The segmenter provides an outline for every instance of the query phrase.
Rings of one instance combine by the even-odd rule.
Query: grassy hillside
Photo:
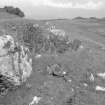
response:
[[[5,9],[0,8],[0,20],[9,19],[19,18],[18,17],[18,16],[8,13],[4,10]]]
[[[43,30],[49,29],[52,26],[58,29],[64,30],[67,35],[68,35],[70,40],[72,40],[71,44],[66,52],[62,54],[51,53],[42,51],[43,53],[37,57],[37,54],[33,55],[33,72],[31,76],[27,81],[26,83],[16,89],[9,91],[9,93],[4,97],[0,97],[0,104],[7,105],[33,105],[35,104],[30,104],[34,98],[33,97],[37,98],[36,97],[36,96],[41,97],[41,102],[40,100],[39,105],[104,105],[105,103],[104,98],[105,100],[105,90],[104,92],[95,90],[95,86],[100,85],[105,87],[105,79],[100,79],[97,75],[97,74],[100,70],[101,72],[105,71],[105,66],[104,68],[105,62],[105,22],[104,20],[96,19],[90,18],[92,19],[75,19],[71,20],[67,19],[42,20],[33,20],[17,18],[12,18],[14,19],[4,19],[0,20],[0,35],[5,34],[9,34],[13,36],[18,38],[20,40],[23,33],[22,32],[24,28],[24,25],[31,23],[39,25]],[[39,47],[40,47],[43,41],[40,37],[38,42],[37,40],[35,41],[39,43]],[[48,35],[50,33],[47,33],[43,31],[44,35]],[[43,44],[42,49],[44,48],[45,44]],[[92,78],[93,75],[95,79],[93,82],[93,77]],[[77,50],[73,50],[77,47],[78,47]],[[72,39],[76,39],[75,41]],[[60,47],[64,47],[66,46],[62,46]],[[102,45],[104,46],[99,46]]]
[[[44,29],[46,29],[52,26],[55,26],[55,28],[64,30],[65,31],[67,35],[69,35],[71,39],[74,37],[85,38],[98,42],[102,44],[105,44],[105,23],[104,19],[100,20],[99,18],[99,20],[97,19],[93,20],[95,19],[87,19],[83,20],[85,19],[82,20],[78,19],[80,20],[76,19],[72,20],[67,19],[63,19],[47,20],[34,20],[14,18],[14,17],[13,15],[13,19],[3,19],[0,21],[0,28],[1,26],[0,30],[3,31],[5,30],[5,33],[10,34],[12,34],[12,31],[10,31],[11,29],[7,26],[11,26],[12,25],[18,27],[28,23],[40,24],[38,25]],[[6,14],[7,18],[9,17],[9,15],[7,16]],[[12,17],[11,14],[10,17]],[[2,17],[1,14],[0,16]]]
[[[15,15],[12,15],[8,13],[4,12],[0,12],[0,20],[9,19],[19,18]]]

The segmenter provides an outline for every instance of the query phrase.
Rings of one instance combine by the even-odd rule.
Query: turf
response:
[[[18,40],[21,39],[22,31],[22,27],[26,24],[30,23],[39,24],[40,27],[44,30],[45,30],[52,26],[55,26],[55,28],[64,30],[67,36],[68,34],[70,41],[74,41],[74,39],[77,39],[81,41],[81,43],[78,43],[84,47],[79,47],[75,50],[74,51],[76,45],[78,44],[74,44],[74,47],[70,47],[68,51],[67,50],[64,54],[54,55],[56,54],[43,53],[41,57],[37,58],[34,54],[33,57],[33,72],[31,76],[27,81],[26,83],[14,90],[9,91],[9,93],[4,97],[0,97],[0,104],[7,105],[29,105],[29,104],[32,100],[34,96],[42,97],[43,98],[39,103],[39,105],[47,105],[45,104],[52,105],[50,104],[59,105],[104,105],[105,92],[98,91],[94,90],[96,85],[100,85],[104,87],[105,80],[100,78],[95,75],[99,72],[104,72],[105,66],[104,68],[105,60],[105,22],[103,18],[103,20],[97,19],[75,19],[71,20],[67,19],[42,20],[38,20],[20,19],[14,18],[13,20],[9,19],[1,20],[0,23],[0,35],[4,34],[8,34],[12,35],[18,39]],[[60,75],[57,70],[53,69],[55,68],[50,68],[50,74],[48,67],[55,64],[61,65],[60,69],[61,69],[68,73],[65,75]],[[95,81],[90,81],[89,76],[90,78],[91,74],[93,74],[95,78]],[[11,28],[16,26],[16,30]],[[49,33],[44,33],[45,36]],[[88,86],[85,85],[87,84]]]

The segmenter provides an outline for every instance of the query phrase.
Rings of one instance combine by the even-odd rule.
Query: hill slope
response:
[[[2,9],[0,9],[0,20],[9,19],[20,18],[18,16],[8,13]]]
[[[0,104],[7,105],[32,105],[39,102],[39,105],[104,105],[105,103],[104,98],[105,100],[105,88],[104,88],[102,92],[101,90],[96,90],[96,86],[99,85],[103,87],[105,87],[105,79],[98,76],[97,73],[101,72],[105,72],[105,46],[105,36],[104,38],[105,32],[105,25],[104,21],[90,20],[65,20],[67,19],[61,20],[45,20],[41,21],[35,20],[21,19],[17,19],[13,18],[15,19],[9,19],[0,21],[0,25],[1,35],[4,34],[8,34],[21,38],[23,29],[28,23],[32,23],[36,25],[37,27],[39,23],[39,26],[44,30],[48,30],[55,27],[57,29],[64,30],[65,34],[69,35],[70,40],[72,40],[70,45],[68,51],[62,54],[58,54],[54,52],[50,53],[51,49],[47,54],[43,49],[44,49],[46,44],[42,44],[43,40],[47,42],[48,41],[44,39],[46,38],[38,37],[40,39],[35,41],[39,44],[38,48],[42,48],[42,53],[38,53],[40,55],[38,57],[36,52],[35,54],[34,52],[33,59],[33,72],[31,76],[26,83],[25,83],[21,86],[15,90],[11,90],[5,97],[0,97]],[[51,44],[47,43],[48,47],[52,45],[51,47],[52,49],[54,44],[59,45],[64,44],[66,43],[60,43],[60,40],[59,43],[57,43]],[[33,30],[29,28],[29,32]],[[78,50],[74,50],[77,46]],[[37,35],[40,37],[41,33]],[[49,34],[50,33],[45,33],[45,35]],[[64,47],[66,46],[60,46],[62,47],[60,48]],[[74,38],[77,40],[73,40]],[[49,36],[48,39],[50,39]],[[79,46],[77,45],[80,44]],[[104,46],[99,46],[102,45]],[[38,102],[37,101],[39,98]],[[53,39],[52,42],[53,43]]]

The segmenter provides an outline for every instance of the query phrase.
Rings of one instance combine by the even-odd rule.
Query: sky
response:
[[[0,7],[6,6],[10,6],[19,7],[26,15],[26,17],[35,19],[39,19],[56,18],[71,18],[79,16],[86,17],[105,17],[105,0],[0,0]]]

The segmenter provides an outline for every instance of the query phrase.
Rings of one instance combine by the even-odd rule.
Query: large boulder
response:
[[[20,85],[27,80],[27,78],[31,75],[32,69],[32,63],[31,54],[28,48],[22,45],[21,45],[17,42],[15,42],[13,37],[9,35],[2,35],[4,36],[0,36],[0,82],[1,80],[0,85],[3,85],[1,86],[0,87],[0,91],[1,89],[6,87],[7,89],[7,83],[9,83],[8,87],[9,89],[9,85],[18,86]]]

